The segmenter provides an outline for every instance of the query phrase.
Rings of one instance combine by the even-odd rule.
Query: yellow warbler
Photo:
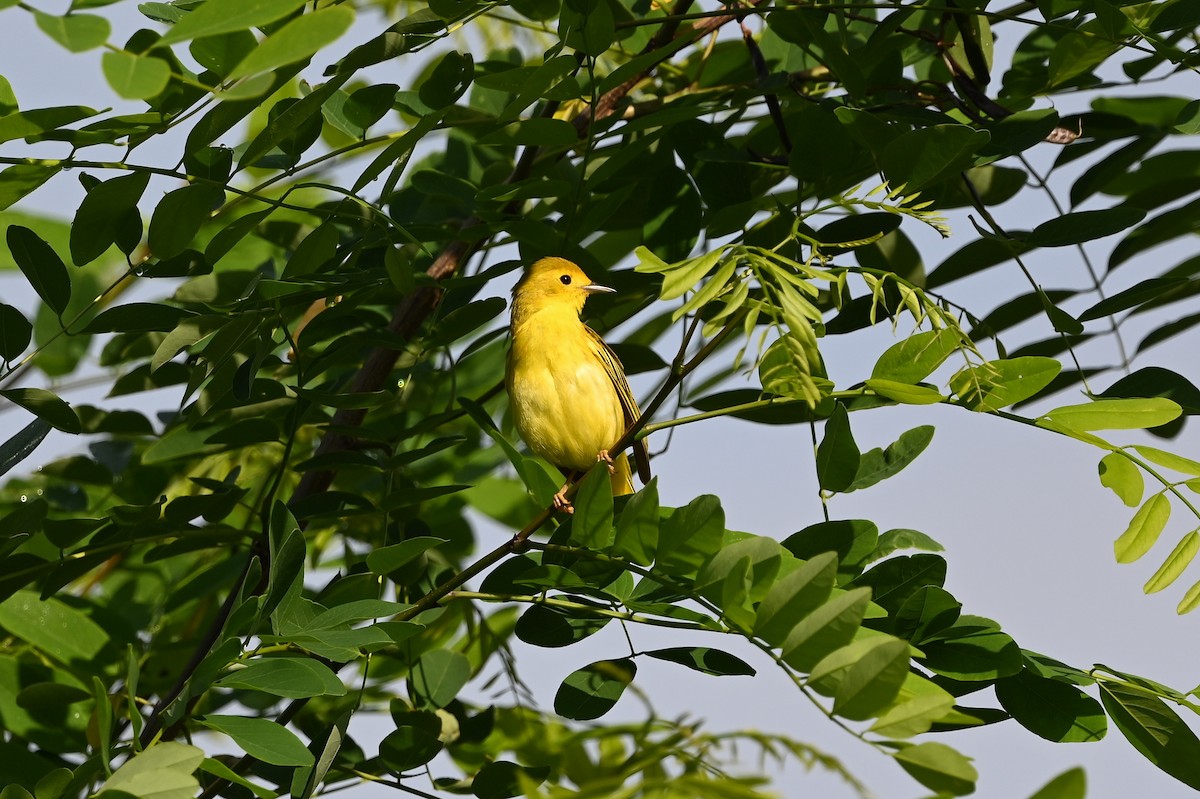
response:
[[[567,474],[585,471],[599,460],[609,463],[614,495],[628,494],[634,491],[628,459],[623,452],[613,459],[608,451],[640,414],[618,358],[596,333],[579,319],[586,300],[592,294],[614,290],[594,284],[577,265],[563,258],[547,257],[534,263],[514,289],[511,313],[511,348],[507,358],[506,383],[516,429],[532,450]],[[639,475],[644,482],[649,480],[649,461],[643,441],[633,445]],[[555,497],[555,506],[569,510],[565,485]]]

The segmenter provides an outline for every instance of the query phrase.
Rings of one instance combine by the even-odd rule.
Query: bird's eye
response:
[[[571,276],[563,274],[560,278],[560,282],[565,285],[570,285],[572,281],[571,280]]]

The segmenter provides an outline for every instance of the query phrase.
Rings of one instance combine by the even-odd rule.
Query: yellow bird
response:
[[[621,452],[614,460],[608,452],[640,414],[619,360],[598,334],[579,319],[589,295],[614,291],[610,288],[594,284],[577,265],[563,258],[549,257],[534,262],[514,289],[511,313],[511,345],[506,364],[506,385],[516,429],[534,453],[546,459],[568,475],[585,471],[600,460],[609,464],[614,495],[630,494],[634,490],[628,458]],[[648,455],[643,440],[633,444],[639,475],[644,483],[650,479]],[[565,484],[555,497],[555,506],[570,511]]]

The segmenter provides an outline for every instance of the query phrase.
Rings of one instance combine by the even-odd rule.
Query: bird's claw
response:
[[[615,474],[616,471],[613,459],[607,450],[601,450],[597,456],[597,462],[602,462],[606,463],[608,471],[610,475]]]
[[[567,499],[566,494],[570,484],[564,486],[553,496],[553,506],[556,511],[562,511],[572,515],[574,511],[572,503]]]

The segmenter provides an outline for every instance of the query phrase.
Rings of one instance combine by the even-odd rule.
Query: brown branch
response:
[[[411,339],[439,303],[443,292],[440,286],[422,286],[410,293],[394,310],[387,331],[406,340]],[[369,355],[353,379],[348,389],[349,393],[372,392],[381,389],[399,358],[400,350],[390,347],[377,347]],[[460,238],[450,242],[425,273],[436,281],[441,281],[453,275],[465,259],[478,247]],[[291,504],[322,492],[328,488],[334,477],[333,470],[314,470],[305,473],[291,498]],[[324,436],[315,454],[319,456],[352,448],[354,438],[343,433],[330,431]],[[361,426],[367,409],[341,409],[333,416],[332,425],[341,428]],[[472,218],[463,223],[460,232],[478,223],[478,219]]]
[[[590,114],[584,111],[573,120],[577,131],[581,138],[596,123],[612,115],[618,105],[638,83],[650,76],[659,65],[681,48],[672,48],[663,55],[662,60],[646,67],[618,86],[601,95]],[[694,21],[685,35],[692,44],[728,23],[740,18],[734,13],[709,17]],[[648,54],[663,48],[672,42],[680,25],[680,20],[674,19],[667,22],[642,50],[639,56]],[[691,5],[693,0],[679,0],[671,16],[683,15]],[[761,4],[767,0],[746,0],[745,5],[753,7]]]
[[[160,696],[149,717],[140,737],[140,744],[144,748],[150,744],[162,728],[164,711],[181,695],[194,672],[217,643],[242,591],[242,587],[252,567],[254,556],[253,552],[247,555],[246,564],[230,589],[214,620],[196,646],[189,660],[180,673],[175,683],[168,692]]]
[[[770,76],[765,58],[761,50],[748,27],[744,22],[740,22],[741,31],[760,85],[765,89]],[[784,119],[778,97],[774,91],[764,91],[764,97],[770,116],[779,136],[785,153],[790,154],[792,150],[792,144]]]

